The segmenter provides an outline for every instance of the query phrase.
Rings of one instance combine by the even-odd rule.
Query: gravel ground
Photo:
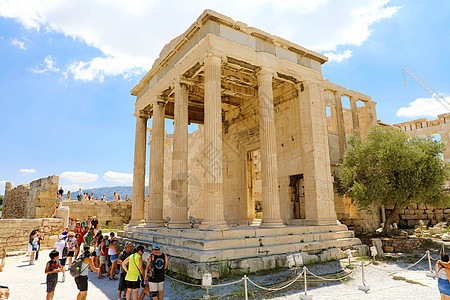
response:
[[[419,258],[406,262],[399,261],[389,262],[383,262],[366,268],[366,281],[370,286],[370,291],[366,293],[358,290],[358,286],[361,282],[361,270],[357,267],[350,279],[345,281],[319,282],[308,279],[308,292],[316,299],[439,299],[440,297],[436,284],[432,286],[425,286],[392,279],[388,272],[406,270],[404,269]],[[49,250],[45,250],[40,253],[40,258],[35,265],[28,265],[28,258],[24,255],[7,258],[5,270],[0,274],[0,285],[6,285],[10,287],[11,293],[10,299],[45,299],[46,289],[44,269],[48,258]],[[97,280],[96,273],[90,273],[87,299],[117,299],[117,291],[118,281],[111,281],[106,278]],[[205,291],[196,287],[190,287],[167,279],[165,285],[165,299],[200,299]],[[259,290],[255,293],[251,292],[249,299],[299,299],[299,295],[303,290],[303,282],[296,282],[287,289],[280,292],[263,293]],[[288,281],[296,276],[293,270],[282,270],[278,272],[265,275],[249,275],[250,279],[263,286],[267,286]],[[243,282],[229,286],[213,288],[210,292],[214,299],[243,299]],[[66,272],[66,282],[62,283],[60,274],[54,299],[75,299],[78,292],[73,278]],[[342,260],[307,267],[314,273],[320,275],[341,272],[347,261]],[[423,274],[428,268],[428,263],[424,260],[408,272]],[[227,282],[232,282],[242,277],[230,278]],[[256,290],[254,286],[249,283],[249,290]]]

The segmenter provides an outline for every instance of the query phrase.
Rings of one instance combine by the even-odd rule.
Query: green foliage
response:
[[[218,261],[219,273],[220,278],[226,278],[230,276],[230,263],[229,259],[227,259],[224,261],[223,261],[219,259]]]
[[[386,223],[390,223],[399,210],[412,203],[425,203],[437,206],[449,204],[449,195],[444,193],[443,186],[445,182],[449,177],[450,171],[449,165],[440,158],[445,147],[443,143],[435,140],[430,136],[426,138],[416,137],[408,138],[403,131],[374,126],[363,141],[357,136],[351,136],[348,141],[349,145],[335,178],[335,187],[338,193],[347,195],[363,209],[372,210],[382,205],[394,207],[393,214]]]
[[[3,206],[3,197],[4,196],[0,195],[0,206]]]

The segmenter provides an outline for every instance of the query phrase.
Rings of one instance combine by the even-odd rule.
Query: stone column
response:
[[[169,225],[170,228],[190,228],[190,222],[188,218],[188,91],[186,85],[180,83],[179,79],[177,79],[174,86],[175,90],[174,126],[172,162],[172,175],[170,196],[172,213],[171,219]]]
[[[377,115],[375,105],[376,107],[376,102],[372,101],[367,101],[366,103],[365,101],[365,106],[366,110],[369,115],[370,121],[371,126],[378,125]]]
[[[303,169],[305,193],[305,212],[306,216],[305,221],[306,225],[336,224],[336,215],[334,205],[334,197],[330,163],[328,135],[326,123],[326,109],[323,94],[323,88],[316,83],[305,81],[299,85],[299,98],[301,133],[301,138],[303,150]]]
[[[132,201],[132,212],[131,219],[129,225],[137,225],[145,223],[144,214],[145,181],[146,148],[146,140],[147,120],[147,116],[140,114],[136,116],[135,148],[134,161],[133,182]]]
[[[341,98],[342,94],[338,92],[335,92],[335,103],[337,122],[337,127],[339,142],[339,156],[342,160],[347,146],[346,142],[346,138],[345,125],[343,111]]]
[[[263,217],[260,227],[284,227],[281,217],[280,211],[279,188],[278,179],[277,156],[276,134],[273,97],[273,91],[272,87],[273,73],[263,68],[258,74],[258,86],[259,108],[260,130],[261,171],[262,187],[262,203]]]
[[[206,188],[205,199],[205,218],[200,227],[201,230],[228,230],[224,217],[223,188],[223,152],[222,119],[221,96],[221,58],[209,54],[204,62],[205,66],[204,115],[204,142],[205,184]]]
[[[353,134],[357,136],[360,136],[360,130],[358,114],[357,106],[356,101],[358,100],[353,97],[350,97],[350,105],[352,118],[353,130]]]
[[[147,227],[160,227],[164,226],[163,214],[164,176],[164,143],[165,133],[164,129],[165,115],[165,103],[163,99],[157,99],[153,105],[152,137],[151,141],[150,160],[150,173],[149,196],[149,215],[146,224]]]
[[[441,143],[442,141],[445,145],[445,149],[443,153],[444,160],[448,162],[450,162],[450,142],[449,144],[450,139],[449,135],[449,131],[444,131],[446,132],[439,132],[439,133],[441,136]]]

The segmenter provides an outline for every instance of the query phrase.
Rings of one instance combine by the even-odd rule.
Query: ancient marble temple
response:
[[[136,123],[132,218],[123,235],[127,239],[146,244],[159,243],[171,257],[201,263],[226,259],[243,260],[262,256],[278,258],[280,254],[304,251],[315,251],[332,247],[343,249],[362,243],[338,221],[335,196],[333,190],[332,169],[346,150],[346,134],[364,135],[370,126],[377,123],[375,105],[369,96],[345,88],[323,79],[320,66],[328,61],[326,57],[288,41],[206,9],[190,28],[165,46],[152,68],[131,92],[136,98],[135,111]],[[166,163],[165,119],[173,119],[174,131],[171,137],[172,149],[170,164]],[[188,131],[188,124],[199,124],[202,139],[193,148]],[[149,156],[149,189],[148,202],[144,202],[146,156]],[[255,211],[255,176],[260,180],[261,198]],[[146,153],[147,122],[152,119],[150,154]],[[341,98],[349,99],[350,109],[343,107]],[[256,153],[260,162],[256,171],[253,161]],[[171,172],[169,183],[164,181],[165,172]],[[190,151],[200,152],[194,161]],[[262,219],[255,223],[256,216]]]

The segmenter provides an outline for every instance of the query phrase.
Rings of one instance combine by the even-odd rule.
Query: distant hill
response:
[[[106,197],[107,201],[112,200],[114,192],[116,192],[121,195],[121,199],[125,201],[125,196],[128,195],[131,199],[132,197],[132,186],[117,186],[115,187],[105,187],[86,189],[82,190],[82,193],[89,193],[89,194],[93,193],[95,197],[97,197],[100,199],[104,194]],[[78,191],[71,194],[71,198],[72,200],[76,200],[79,193]],[[146,187],[145,192],[146,195],[148,192],[148,187]],[[64,195],[65,199],[66,195]]]

